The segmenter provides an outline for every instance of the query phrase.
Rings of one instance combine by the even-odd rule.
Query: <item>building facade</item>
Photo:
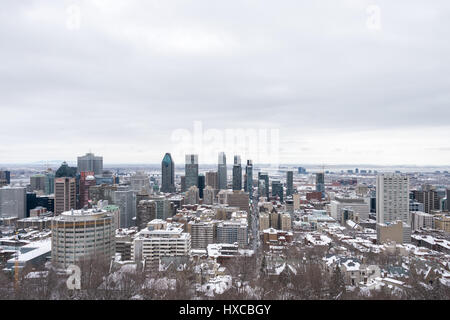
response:
[[[55,215],[59,215],[63,212],[71,210],[76,208],[76,179],[68,177],[55,178],[55,206],[54,210]]]
[[[52,220],[52,262],[64,268],[71,264],[76,264],[80,259],[92,257],[104,260],[106,264],[111,260],[115,253],[115,232],[114,219],[113,215],[104,210],[96,209],[90,209],[88,210],[76,210],[66,211]]]
[[[161,168],[162,166],[161,173],[162,173],[161,180],[161,192],[167,193],[171,193],[175,192],[175,165],[170,153],[166,153],[162,161]]]
[[[185,190],[187,190],[192,186],[198,186],[198,176],[199,172],[198,167],[198,155],[192,154],[188,154],[185,158]]]
[[[409,218],[409,177],[399,174],[381,174],[377,176],[376,187],[376,211],[377,223],[381,223],[392,222],[400,220],[410,225]]]
[[[232,189],[235,190],[241,190],[242,188],[242,174],[241,159],[239,155],[235,155],[234,158],[233,170],[232,183]]]
[[[226,156],[224,152],[220,152],[218,156],[218,189],[221,190],[227,189],[228,182],[227,179],[227,173]]]
[[[99,156],[96,156],[92,153],[87,153],[86,155],[78,157],[77,160],[77,173],[85,172],[88,171],[92,171],[97,175],[102,175],[103,171],[103,157]]]

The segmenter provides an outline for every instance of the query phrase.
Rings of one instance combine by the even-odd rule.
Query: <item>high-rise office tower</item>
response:
[[[92,153],[88,153],[84,156],[81,156],[77,158],[77,173],[83,172],[92,171],[97,175],[102,175],[103,169],[103,158],[100,156],[96,156]]]
[[[399,174],[381,174],[377,176],[376,187],[376,211],[377,223],[392,223],[399,220],[409,224],[409,177]]]
[[[121,228],[127,228],[131,227],[135,225],[135,221],[132,219],[136,217],[136,211],[137,207],[136,202],[136,191],[124,189],[120,188],[112,193],[112,203],[120,207],[120,224]]]
[[[68,177],[55,178],[55,215],[59,215],[63,212],[73,210],[71,209],[76,209],[76,179]]]
[[[31,175],[30,180],[31,190],[34,191],[40,191],[44,192],[45,190],[46,176],[43,174],[36,174],[32,176]]]
[[[293,171],[287,171],[287,179],[286,188],[287,186],[286,192],[286,196],[291,196],[293,193]]]
[[[152,189],[151,189],[149,176],[144,172],[141,171],[137,171],[130,179],[130,187],[132,191],[138,192],[144,189],[149,193],[152,193]]]
[[[45,180],[45,191],[44,189],[45,194],[49,195],[54,193],[54,187],[55,173],[50,169],[48,169],[45,175],[46,179]]]
[[[203,198],[203,194],[205,186],[205,177],[203,174],[198,176],[198,182],[199,196],[202,200]]]
[[[422,186],[421,190],[414,190],[412,191],[414,198],[417,202],[422,203],[424,206],[424,211],[427,213],[431,213],[432,210],[440,210],[440,198],[436,189],[433,185],[426,184]]]
[[[253,169],[252,160],[247,160],[247,163],[245,173],[246,179],[244,187],[245,191],[249,193],[249,198],[252,199],[253,193]]]
[[[218,180],[219,190],[227,189],[227,183],[228,185],[227,178],[227,171],[226,160],[226,156],[224,152],[220,152],[218,158]]]
[[[0,188],[2,185],[6,185],[10,184],[10,171],[2,170],[0,170]]]
[[[82,209],[83,208],[89,204],[89,188],[96,185],[96,183],[93,171],[89,172],[81,172],[80,175],[79,192],[78,205],[78,209]]]
[[[280,202],[283,202],[283,187],[282,183],[278,180],[273,180],[272,183],[272,196],[277,196],[280,198]]]
[[[214,204],[214,197],[215,193],[214,189],[210,186],[206,186],[203,193],[204,197],[203,198],[203,204],[207,205],[211,205]]]
[[[191,186],[198,186],[198,155],[192,154],[187,154],[185,158],[185,187],[187,191]]]
[[[153,195],[148,198],[156,202],[156,219],[160,219],[165,220],[170,217],[171,217],[173,212],[171,209],[171,201],[168,199],[163,195]]]
[[[136,227],[137,225],[139,231],[147,227],[148,222],[152,221],[152,220],[156,219],[157,211],[157,205],[155,201],[153,200],[140,200],[137,206]]]
[[[162,176],[161,188],[161,192],[166,193],[171,193],[175,192],[175,178],[174,161],[173,161],[170,153],[166,153],[163,159],[161,164],[162,168],[161,172]]]
[[[232,185],[233,190],[241,190],[242,188],[242,175],[241,158],[239,155],[235,155],[234,158],[233,170]]]
[[[269,196],[269,178],[268,173],[264,172],[259,172],[258,175],[258,193],[259,197],[266,197],[268,200]]]
[[[210,186],[214,189],[218,189],[218,173],[214,171],[210,171],[205,173],[205,184],[206,186]]]
[[[191,205],[200,203],[199,202],[199,189],[195,186],[191,186],[187,192],[185,200],[186,204],[191,204]]]
[[[324,177],[324,173],[316,173],[316,191],[322,193],[322,197],[326,196],[325,195],[325,186]]]
[[[5,186],[0,189],[0,216],[5,216],[16,217],[21,219],[26,217],[27,207],[27,196],[25,187],[15,187]]]

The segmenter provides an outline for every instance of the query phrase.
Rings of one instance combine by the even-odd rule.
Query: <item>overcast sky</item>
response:
[[[184,163],[183,152],[197,152],[201,163],[218,161],[215,147],[225,150],[230,164],[234,153],[247,154],[237,147],[211,142],[208,133],[201,134],[202,148],[179,140],[184,131],[194,133],[195,122],[199,121],[203,130],[226,136],[226,130],[249,129],[259,132],[278,132],[278,139],[268,152],[258,149],[258,160],[286,163],[450,165],[450,4],[449,0],[367,1],[234,0],[64,1],[10,1],[2,1],[0,19],[0,163],[25,162],[60,159],[72,161],[89,150],[104,157],[104,163],[159,163],[165,152],[173,152],[176,163]]]

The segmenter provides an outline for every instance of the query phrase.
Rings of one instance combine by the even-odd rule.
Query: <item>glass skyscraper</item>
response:
[[[185,190],[190,190],[188,189],[192,186],[198,186],[198,155],[192,154],[187,154],[185,158]]]
[[[166,153],[162,161],[161,168],[162,166],[162,171],[161,192],[168,193],[175,192],[175,176],[174,163],[170,153]]]
[[[220,152],[222,153],[219,153],[218,162],[218,180],[219,190],[226,189],[227,189],[227,171],[226,160],[226,156],[224,152]]]

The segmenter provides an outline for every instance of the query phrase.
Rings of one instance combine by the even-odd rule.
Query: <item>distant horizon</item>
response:
[[[373,168],[384,168],[388,167],[395,168],[446,168],[450,169],[450,165],[429,164],[425,165],[407,164],[382,164],[348,163],[335,163],[331,164],[323,163],[280,163],[277,167],[294,167],[317,168],[324,166],[326,171],[328,168],[344,167],[363,170]],[[103,162],[103,167],[106,168],[118,166],[145,166],[152,167],[161,165],[161,163],[154,163],[124,162],[113,162],[107,163]],[[26,162],[4,163],[0,163],[0,168],[6,169],[5,166],[46,166],[46,161],[37,161],[35,162]],[[58,167],[65,161],[70,166],[75,166],[77,165],[76,161],[56,160],[48,161],[49,166]],[[270,163],[253,163],[253,167],[262,166],[273,166],[276,164]],[[200,162],[198,166],[216,166],[218,163],[204,163]],[[184,166],[184,162],[177,163],[175,160],[175,167]],[[241,166],[246,166],[246,162],[242,159]],[[227,166],[232,167],[233,163],[227,163]]]

